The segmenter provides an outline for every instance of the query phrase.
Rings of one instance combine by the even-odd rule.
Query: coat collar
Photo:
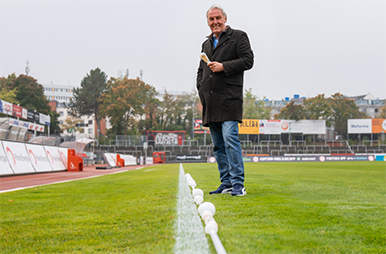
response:
[[[226,30],[222,33],[219,39],[219,41],[226,36],[230,35],[233,31],[233,29],[228,25],[227,27],[226,25]],[[213,33],[211,33],[211,34],[206,37],[210,39],[213,40]]]

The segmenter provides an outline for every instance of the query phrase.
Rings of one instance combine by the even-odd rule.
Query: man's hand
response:
[[[214,72],[220,72],[224,71],[224,68],[222,63],[217,62],[213,61],[214,62],[210,62],[207,64],[210,69]]]

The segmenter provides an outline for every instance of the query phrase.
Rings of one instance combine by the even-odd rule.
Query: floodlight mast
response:
[[[27,77],[30,70],[29,65],[29,61],[27,59],[26,63],[27,63],[25,70],[26,74]]]

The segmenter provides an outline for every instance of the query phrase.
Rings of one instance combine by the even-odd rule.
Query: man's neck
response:
[[[216,33],[212,34],[217,38],[215,39],[219,39],[220,35],[227,30],[228,26],[226,26],[224,30],[217,34]]]

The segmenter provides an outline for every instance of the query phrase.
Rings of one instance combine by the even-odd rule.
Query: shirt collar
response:
[[[227,32],[227,30],[230,26],[229,25],[227,26],[226,27],[220,34],[219,38],[220,40],[221,35],[226,32]],[[215,35],[213,34],[215,33],[211,33],[208,37],[207,35],[207,38],[211,38],[216,39]]]

